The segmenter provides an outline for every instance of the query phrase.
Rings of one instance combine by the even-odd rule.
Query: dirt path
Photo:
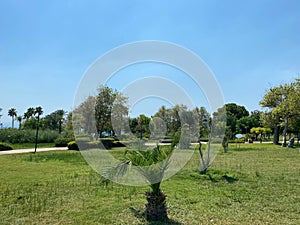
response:
[[[0,151],[0,155],[14,154],[27,153],[34,152],[34,148],[30,149],[22,149],[12,150],[4,151]],[[54,147],[52,148],[38,148],[37,151],[38,152],[52,151],[57,150],[68,150],[68,148],[66,147]]]

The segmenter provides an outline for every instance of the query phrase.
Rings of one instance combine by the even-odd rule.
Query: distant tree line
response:
[[[67,113],[62,108],[42,117],[43,112],[42,107],[30,107],[23,115],[18,113],[15,108],[10,108],[7,114],[11,117],[12,121],[11,127],[14,128],[17,120],[19,125],[18,129],[34,129],[38,128],[44,130],[53,130],[60,133],[66,130],[73,131],[78,133],[82,132],[90,134],[100,138],[106,136],[121,136],[132,135],[139,138],[149,138],[154,129],[160,130],[159,126],[166,125],[160,129],[165,129],[165,133],[160,135],[167,137],[174,137],[184,126],[200,138],[209,138],[212,126],[216,131],[220,127],[225,126],[226,130],[225,135],[227,139],[235,139],[235,135],[239,133],[259,139],[273,135],[273,144],[279,144],[279,135],[283,134],[283,141],[282,145],[286,146],[287,138],[287,134],[293,134],[299,136],[300,130],[300,105],[299,101],[300,97],[300,82],[298,78],[295,81],[275,87],[270,88],[266,93],[259,104],[267,110],[261,111],[257,110],[250,112],[243,106],[233,103],[227,103],[216,112],[210,114],[205,107],[197,107],[193,109],[189,109],[184,105],[176,105],[170,108],[162,105],[155,114],[151,116],[147,116],[142,114],[135,118],[129,117],[129,109],[127,97],[115,90],[106,86],[100,86],[96,96],[89,96],[71,112]],[[219,117],[225,111],[226,118],[213,124],[214,118]],[[154,123],[154,118],[159,118],[165,123]],[[0,113],[4,111],[0,107]]]

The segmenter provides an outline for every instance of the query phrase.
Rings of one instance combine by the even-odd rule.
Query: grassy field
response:
[[[10,144],[13,148],[14,149],[30,149],[35,147],[35,143],[17,143],[15,144]],[[53,143],[38,143],[38,148],[42,148],[55,147],[55,144]]]
[[[206,175],[200,175],[197,170],[199,162],[197,151],[183,170],[162,184],[162,188],[167,194],[168,208],[170,220],[169,224],[300,224],[300,154],[297,148],[291,149],[265,144],[241,144],[237,150],[235,145],[231,145],[227,154],[220,153],[215,160]],[[117,185],[100,186],[100,176],[87,165],[79,152],[71,151],[59,151],[33,154],[4,155],[0,157],[0,191],[0,224],[157,224],[145,221],[142,214],[146,200],[143,194],[149,187],[133,187]],[[118,150],[112,150],[119,154]]]

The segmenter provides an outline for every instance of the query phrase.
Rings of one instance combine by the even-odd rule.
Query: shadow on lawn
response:
[[[204,175],[208,177],[210,181],[214,183],[218,183],[219,181],[224,180],[227,182],[232,184],[233,183],[237,182],[239,179],[232,176],[228,175],[225,173],[225,175],[221,175],[224,174],[224,172],[220,171],[209,170],[209,171]]]
[[[146,220],[145,213],[143,210],[133,208],[132,206],[130,209],[138,219],[145,220],[148,222],[145,224],[150,225],[181,225],[181,223],[180,223],[168,218],[168,219],[165,220],[167,221],[148,221]]]
[[[39,153],[29,153],[25,155],[21,156],[21,158],[25,161],[34,162],[38,163],[52,161],[59,161],[67,163],[76,164],[83,163],[81,164],[86,164],[86,163],[80,153],[76,152],[43,152]]]

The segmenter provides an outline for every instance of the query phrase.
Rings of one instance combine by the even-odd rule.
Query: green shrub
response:
[[[113,146],[114,139],[112,138],[102,138],[96,141],[84,141],[80,139],[78,141],[76,138],[77,143],[81,150],[92,149],[94,148],[99,149],[111,149]]]
[[[69,142],[67,146],[69,150],[79,150],[77,143],[74,141],[70,141],[72,142]]]
[[[39,133],[38,138],[38,142],[41,143],[53,143],[55,139],[56,139],[60,136],[58,131],[50,130],[40,130]],[[34,132],[35,134],[35,131]]]
[[[61,133],[58,138],[57,137],[54,141],[56,147],[67,147],[69,142],[74,141],[75,141],[75,137],[73,133],[74,132],[72,132],[65,131]]]
[[[2,143],[4,142],[0,143],[0,151],[11,150],[13,150],[12,146],[6,143]]]
[[[23,130],[8,128],[4,129],[0,129],[0,142],[6,142],[14,144],[17,143],[35,143],[35,140],[36,130]],[[46,130],[41,130],[39,131],[38,142],[41,143],[53,143],[55,139],[59,137],[59,135],[58,131]]]
[[[72,138],[58,137],[60,138],[55,139],[54,143],[55,145],[55,147],[67,147],[69,142],[74,141]]]
[[[245,138],[244,137],[237,139],[233,140],[229,140],[228,143],[245,143]]]

